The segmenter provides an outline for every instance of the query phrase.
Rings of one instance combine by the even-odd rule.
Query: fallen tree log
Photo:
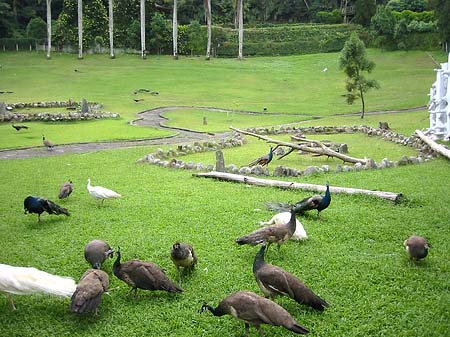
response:
[[[299,189],[307,191],[320,192],[325,192],[326,187],[322,185],[316,185],[312,184],[291,182],[267,179],[253,177],[222,172],[212,171],[213,172],[199,173],[192,174],[196,177],[213,178],[221,180],[238,182],[252,185]],[[373,196],[398,203],[402,197],[401,193],[388,192],[382,191],[377,191],[361,189],[340,187],[330,186],[330,192],[334,194],[344,193],[345,194],[361,194]]]
[[[430,138],[425,135],[424,133],[419,130],[414,131],[419,137],[421,139],[433,150],[437,152],[448,159],[450,159],[450,150],[439,144],[435,142]]]
[[[364,159],[356,158],[334,151],[330,149],[320,142],[315,140],[310,140],[305,138],[297,139],[305,142],[309,142],[317,144],[321,147],[309,147],[305,145],[286,142],[274,139],[245,130],[241,130],[230,126],[230,130],[231,129],[237,132],[258,138],[264,140],[269,143],[278,144],[277,146],[284,146],[289,147],[293,150],[286,153],[283,157],[291,153],[294,149],[316,154],[321,156],[324,155],[340,159],[344,162],[354,163],[360,163],[364,166],[368,161],[368,159]]]

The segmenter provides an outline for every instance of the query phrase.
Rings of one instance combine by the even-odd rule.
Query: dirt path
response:
[[[124,140],[125,141],[90,142],[76,143],[64,145],[56,145],[53,150],[48,150],[42,146],[29,147],[9,150],[0,150],[0,159],[21,159],[35,157],[55,156],[64,154],[94,152],[108,149],[125,148],[140,146],[165,145],[185,143],[199,140],[214,139],[221,138],[231,133],[229,132],[215,134],[186,129],[182,128],[170,127],[163,124],[169,119],[161,115],[165,112],[180,109],[187,109],[192,108],[220,112],[228,112],[237,111],[210,107],[175,106],[169,107],[162,107],[144,111],[137,114],[138,118],[129,124],[166,129],[174,131],[175,135],[163,138]],[[366,112],[366,115],[377,114],[395,113],[417,111],[425,109],[427,107],[420,107],[416,108],[400,110],[380,111]],[[239,113],[254,114],[265,114],[277,116],[286,115],[279,113],[265,113],[246,111],[238,111]],[[339,116],[352,116],[358,113],[350,114],[339,114]],[[309,116],[315,119],[322,117],[316,116]],[[307,116],[302,113],[301,116]]]

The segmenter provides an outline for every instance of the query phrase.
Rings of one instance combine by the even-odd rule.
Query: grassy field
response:
[[[243,324],[229,317],[220,318],[198,312],[204,302],[214,305],[231,292],[247,289],[262,295],[253,277],[251,267],[257,247],[237,246],[233,240],[259,227],[258,223],[274,215],[263,207],[265,201],[296,202],[312,193],[251,186],[193,177],[190,171],[165,169],[135,161],[156,150],[156,146],[17,160],[0,160],[0,226],[1,238],[0,263],[35,267],[54,274],[79,278],[89,266],[83,256],[84,244],[93,239],[106,239],[114,248],[121,246],[123,261],[137,258],[159,264],[174,281],[178,277],[169,256],[171,245],[178,240],[192,244],[200,258],[195,272],[180,283],[185,292],[176,295],[142,291],[137,298],[128,294],[129,287],[112,274],[112,261],[106,261],[104,269],[110,276],[110,295],[103,297],[99,315],[75,315],[69,312],[69,299],[44,296],[15,296],[17,311],[11,311],[5,297],[0,295],[0,336],[219,336],[242,336]],[[450,229],[448,225],[450,196],[448,192],[449,164],[447,160],[437,159],[426,163],[388,169],[288,178],[293,181],[377,190],[403,193],[405,199],[398,205],[372,197],[332,194],[332,204],[318,218],[315,212],[299,218],[309,236],[307,242],[287,242],[279,252],[272,246],[266,260],[295,274],[331,305],[324,313],[318,313],[284,297],[276,300],[315,336],[450,336],[450,265],[448,261]],[[80,123],[65,125],[34,123],[30,131],[18,133],[8,125],[0,125],[0,147],[13,147],[40,144],[42,133],[65,142],[158,136],[157,131],[128,126],[126,122],[138,111],[165,105],[202,105],[261,111],[263,104],[272,112],[307,112],[325,118],[301,122],[297,125],[376,125],[386,120],[394,131],[407,135],[428,125],[426,111],[359,117],[331,116],[329,111],[346,112],[355,109],[328,95],[340,93],[343,87],[342,73],[329,64],[338,54],[316,55],[269,59],[223,60],[181,59],[177,62],[165,57],[151,57],[145,61],[122,55],[113,61],[99,56],[89,56],[80,62],[72,55],[55,55],[51,61],[42,60],[41,55],[0,54],[0,90],[13,90],[14,94],[1,96],[9,101],[66,99],[74,94],[103,102],[109,111],[122,113],[122,120]],[[368,99],[371,110],[410,107],[426,103],[426,93],[433,80],[432,64],[425,52],[387,53],[371,50],[377,66],[374,76],[382,83],[391,83],[391,93],[379,91]],[[313,137],[348,143],[351,156],[398,159],[401,155],[415,155],[411,149],[360,135],[328,135]],[[169,113],[179,126],[198,128],[204,113],[212,130],[226,130],[232,117],[233,126],[247,127],[249,116],[217,114],[186,110]],[[70,209],[71,217],[44,214],[39,224],[36,215],[23,215],[23,200],[28,194],[47,197]],[[249,138],[249,144],[241,148],[223,150],[226,163],[245,164],[268,150],[268,143]],[[419,263],[409,262],[402,242],[412,234],[426,236],[433,245],[428,257]],[[108,187],[122,194],[124,198],[108,201],[100,208],[87,192],[85,183],[90,176],[92,184]],[[337,165],[333,159],[289,156],[281,161],[285,166]],[[142,102],[134,104],[132,90],[143,87],[160,91],[160,95],[148,97]],[[62,202],[57,199],[60,184],[69,179],[74,182],[74,194]],[[271,116],[254,122],[261,125],[275,125],[292,121],[287,117]],[[184,160],[215,162],[212,152],[180,157]],[[263,326],[266,336],[286,336],[295,335],[282,328]],[[299,92],[323,98],[327,102],[304,101]],[[312,71],[335,80],[315,83],[316,74]],[[279,74],[293,81],[281,89]],[[48,82],[40,76],[29,77],[30,72],[48,76]],[[241,74],[243,82],[231,84]],[[275,161],[269,165],[271,170],[280,163]],[[304,90],[309,79],[312,90]],[[277,92],[276,97],[268,94],[269,89]],[[326,66],[331,70],[324,74],[321,69]],[[60,84],[66,76],[66,89]],[[268,97],[274,105],[264,102]],[[390,68],[397,76],[387,73]]]

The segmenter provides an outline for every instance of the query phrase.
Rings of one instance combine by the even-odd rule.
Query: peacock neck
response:
[[[253,265],[253,272],[256,273],[265,263],[264,257],[265,251],[265,247],[263,244],[262,246],[258,252],[255,256],[254,262]]]

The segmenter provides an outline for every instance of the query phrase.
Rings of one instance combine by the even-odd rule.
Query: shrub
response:
[[[47,36],[47,24],[42,18],[38,17],[30,20],[27,26],[27,37],[34,39],[45,39]]]

